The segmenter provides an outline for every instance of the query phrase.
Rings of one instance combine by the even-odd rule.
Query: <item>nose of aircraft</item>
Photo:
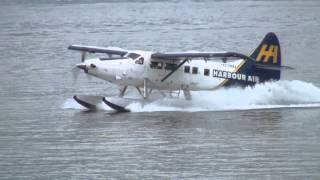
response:
[[[81,64],[77,64],[76,67],[80,69],[84,70],[85,73],[88,73],[89,70],[86,64],[82,63]]]
[[[77,64],[76,66],[80,69],[85,70],[87,69],[85,64]]]
[[[88,73],[89,69],[92,68],[96,68],[96,65],[92,63],[89,65],[90,64],[80,63],[82,64],[77,64],[76,67],[80,69],[84,70],[85,73]]]

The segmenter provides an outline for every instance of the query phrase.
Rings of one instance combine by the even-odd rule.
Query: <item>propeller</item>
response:
[[[82,51],[81,54],[81,62],[84,62],[86,58],[87,54],[85,51]]]
[[[86,65],[82,63],[81,64],[77,64],[76,66],[72,68],[72,72],[73,80],[74,83],[77,82],[80,71],[83,70],[85,73],[88,80],[91,80],[92,76],[91,78],[91,75],[88,74],[88,69],[87,65]],[[90,67],[95,68],[97,67],[93,64],[90,64]]]
[[[85,74],[88,81],[89,79],[89,82],[92,78],[93,77],[86,72]]]
[[[72,68],[72,73],[73,83],[76,83],[77,82],[80,71],[80,69],[76,66]]]
[[[72,68],[72,70],[73,82],[75,83],[78,79],[79,74],[81,69],[84,71],[88,80],[91,80],[91,76],[88,73],[88,69],[89,67],[84,63],[87,57],[87,52],[83,51],[81,53],[81,63],[76,65],[76,66]],[[96,68],[96,65],[94,64],[90,64],[91,69],[92,68]]]
[[[88,73],[88,70],[86,65],[84,64],[78,64],[75,66],[79,69],[85,70],[83,71],[86,73]]]
[[[75,66],[72,68],[72,75],[73,83],[76,83],[77,82],[80,71],[80,69],[84,69],[82,70],[86,71],[86,69],[85,65],[81,65],[79,64]],[[83,51],[81,53],[81,61],[82,63],[85,62],[86,57],[86,53],[87,52]]]

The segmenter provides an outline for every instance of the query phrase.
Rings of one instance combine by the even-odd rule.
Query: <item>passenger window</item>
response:
[[[173,70],[177,65],[176,64],[166,63],[165,69],[168,70]]]
[[[196,67],[192,67],[192,74],[198,74],[198,68]]]
[[[190,73],[190,66],[185,66],[184,69],[185,74],[186,73]]]
[[[142,57],[135,61],[136,64],[143,64],[144,62],[144,58]]]
[[[204,74],[205,76],[209,76],[210,72],[210,70],[208,69],[204,69]]]

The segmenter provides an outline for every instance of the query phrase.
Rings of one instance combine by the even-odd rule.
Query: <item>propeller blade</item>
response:
[[[85,51],[82,51],[81,54],[81,62],[84,62],[86,58],[86,54],[87,55]]]
[[[89,81],[92,79],[92,76],[87,73],[86,72],[86,76]]]
[[[75,66],[75,67],[72,68],[72,71],[73,83],[76,83],[77,82],[80,71],[80,69],[79,68]]]
[[[87,68],[85,64],[77,64],[76,67],[85,71],[87,70]]]
[[[91,80],[92,79],[91,75],[88,74],[88,69],[87,65],[86,65],[82,63],[81,64],[77,64],[76,66],[72,68],[73,82],[75,83],[78,79],[79,74],[82,69],[85,73],[88,80]],[[97,67],[93,64],[89,65],[92,67]]]

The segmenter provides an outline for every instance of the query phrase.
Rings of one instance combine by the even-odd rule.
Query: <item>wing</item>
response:
[[[118,55],[123,56],[128,53],[128,51],[118,48],[111,48],[101,47],[93,46],[77,45],[71,45],[67,48],[70,50],[75,50],[83,52],[98,53],[103,53],[113,55]]]
[[[249,60],[253,60],[253,59],[243,54],[232,52],[184,52],[180,53],[155,53],[150,56],[155,59],[166,60],[182,60],[186,59],[191,60],[201,60],[205,59],[208,60],[214,59],[231,60],[242,59]],[[199,59],[202,58],[204,58],[203,59]]]

